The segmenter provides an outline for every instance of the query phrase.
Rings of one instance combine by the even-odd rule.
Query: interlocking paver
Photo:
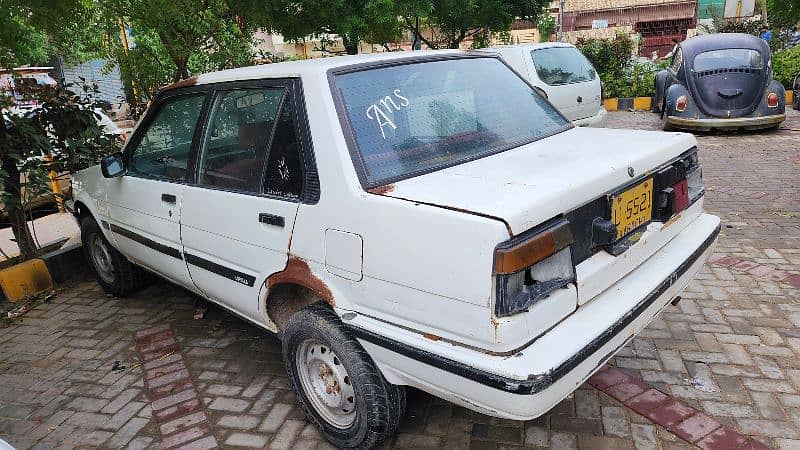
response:
[[[723,229],[712,260],[689,286],[680,304],[670,307],[609,363],[619,369],[603,371],[541,418],[523,423],[495,419],[458,407],[411,389],[409,405],[398,434],[382,448],[422,447],[443,449],[598,448],[674,449],[691,447],[679,435],[706,449],[730,448],[741,443],[751,448],[799,448],[800,437],[800,210],[800,131],[800,114],[792,110],[782,130],[770,133],[707,134],[698,136],[706,190],[705,207],[723,219]],[[278,339],[211,305],[204,320],[192,320],[195,297],[162,281],[126,299],[108,298],[92,280],[68,285],[58,296],[25,315],[21,324],[0,330],[0,436],[21,448],[92,447],[149,449],[164,443],[199,449],[233,445],[274,448],[332,448],[304,418],[286,379]],[[610,113],[610,127],[657,129],[657,117],[646,113]],[[111,370],[116,360],[123,370]]]

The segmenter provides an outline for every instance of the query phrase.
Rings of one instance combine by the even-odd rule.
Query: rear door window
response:
[[[198,184],[238,191],[259,193],[264,165],[268,152],[268,148],[274,132],[279,109],[285,95],[285,88],[242,89],[219,92],[215,98],[203,147],[200,155]]]
[[[573,47],[552,47],[550,48],[536,49],[531,51],[531,56],[539,78],[547,84],[552,86],[585,82],[596,79],[596,72],[592,65],[580,51]]]

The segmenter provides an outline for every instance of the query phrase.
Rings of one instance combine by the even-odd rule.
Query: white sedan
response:
[[[521,420],[539,417],[576,389],[676,298],[702,266],[719,234],[719,218],[703,212],[703,185],[695,138],[689,134],[577,128],[494,54],[446,51],[373,54],[264,65],[202,75],[162,90],[121,152],[75,175],[73,211],[80,223],[85,253],[105,291],[122,297],[146,283],[145,270],[155,273],[280,336],[283,361],[301,406],[326,438],[340,448],[372,448],[394,432],[405,406],[405,386],[413,386],[461,406],[497,417]]]

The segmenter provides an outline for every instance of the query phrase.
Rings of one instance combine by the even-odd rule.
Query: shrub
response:
[[[612,39],[591,38],[580,42],[576,45],[592,63],[599,74],[604,87],[605,98],[622,97],[653,96],[654,84],[655,75],[658,71],[666,66],[667,62],[652,63],[648,61],[637,60],[634,56],[635,44],[628,34],[619,33]]]
[[[772,56],[773,77],[784,85],[787,89],[791,89],[794,78],[800,73],[800,46],[796,46],[791,48],[775,52]]]

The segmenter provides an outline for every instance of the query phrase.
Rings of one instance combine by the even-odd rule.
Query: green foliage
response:
[[[358,46],[361,41],[380,44],[386,44],[400,38],[400,27],[395,13],[396,5],[394,0],[305,0],[299,1],[269,0],[263,4],[268,17],[267,26],[270,30],[282,34],[287,40],[300,40],[310,35],[320,36],[330,34],[336,34],[342,39],[346,52],[350,54],[358,53]]]
[[[667,66],[667,61],[655,63],[641,61],[634,58],[636,46],[632,39],[626,34],[619,33],[612,39],[589,39],[579,43],[578,47],[592,63],[598,72],[604,87],[605,98],[622,97],[653,96],[654,82],[656,73]]]
[[[61,0],[57,1],[41,0],[0,0],[0,67],[10,67],[20,65],[45,63],[50,55],[57,54],[63,56],[69,62],[85,60],[97,55],[102,45],[102,34],[96,32],[99,18],[97,7],[92,0]]]
[[[606,85],[606,90],[610,89],[614,82],[619,82],[623,81],[623,76],[626,70],[629,66],[635,49],[635,44],[628,34],[619,33],[612,39],[606,39],[594,38],[583,40],[576,45],[582,53],[588,58],[600,75]]]
[[[800,21],[800,3],[796,0],[766,0],[766,5],[768,13],[768,18],[771,26],[776,29],[793,29]]]
[[[800,46],[796,46],[791,48],[775,52],[772,56],[773,77],[784,85],[787,89],[791,89],[794,79],[800,72]]]
[[[545,42],[549,41],[550,37],[555,33],[556,29],[556,20],[552,15],[548,14],[543,14],[537,22],[537,28],[539,32],[541,41]]]
[[[430,48],[458,48],[465,39],[474,39],[476,48],[487,41],[491,33],[509,30],[515,18],[536,21],[549,1],[540,0],[410,0],[397,3],[397,11],[402,20],[402,26],[415,35]]]
[[[36,100],[40,106],[25,112],[7,109],[3,111],[0,124],[0,201],[3,205],[3,212],[8,216],[23,259],[35,255],[36,249],[25,223],[25,203],[48,190],[48,174],[51,170],[58,173],[73,172],[97,163],[100,157],[119,148],[121,142],[114,136],[105,135],[98,123],[94,111],[98,104],[95,100],[97,87],[84,87],[76,92],[70,90],[72,86],[66,87],[59,85],[55,87],[33,86],[22,92],[26,98]]]

